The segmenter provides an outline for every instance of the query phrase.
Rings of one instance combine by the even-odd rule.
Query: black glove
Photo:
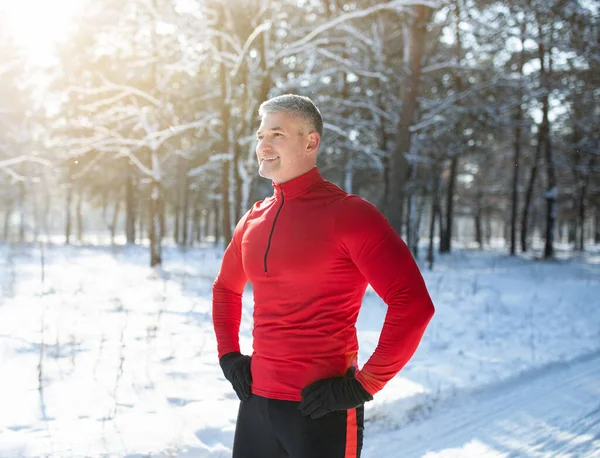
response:
[[[303,415],[316,419],[334,411],[351,409],[360,406],[366,402],[372,400],[373,396],[369,394],[355,377],[356,368],[352,365],[348,370],[345,376],[328,378],[316,381],[307,387],[301,392],[303,399],[300,403],[299,408]]]
[[[250,366],[251,356],[243,355],[239,352],[232,352],[224,355],[220,358],[219,362],[224,375],[232,385],[238,397],[242,401],[246,401],[250,398],[251,390],[250,386],[252,381]]]

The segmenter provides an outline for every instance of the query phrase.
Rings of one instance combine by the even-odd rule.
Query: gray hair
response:
[[[259,114],[261,118],[267,113],[288,113],[299,117],[309,122],[321,138],[323,135],[323,120],[319,110],[311,99],[307,97],[291,94],[285,94],[270,99],[262,103],[259,108]]]

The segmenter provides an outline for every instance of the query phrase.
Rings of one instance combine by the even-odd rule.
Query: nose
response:
[[[258,154],[271,151],[271,143],[266,138],[262,138],[264,139],[258,141],[256,148],[256,150],[257,154]]]

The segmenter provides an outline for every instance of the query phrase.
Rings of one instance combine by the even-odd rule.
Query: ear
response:
[[[306,152],[309,154],[313,154],[316,153],[320,144],[320,136],[317,132],[313,131],[308,134],[308,140],[306,148]]]

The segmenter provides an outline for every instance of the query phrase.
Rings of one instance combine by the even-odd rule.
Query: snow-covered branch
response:
[[[211,42],[206,45],[208,49],[214,53],[212,55],[216,63],[224,63],[237,64],[237,55],[219,49]]]
[[[235,41],[230,35],[219,30],[213,29],[208,33],[207,40],[212,43],[212,35],[223,39],[229,44],[237,55],[242,54],[243,49],[240,45],[240,43]]]
[[[326,122],[324,122],[323,126],[325,130],[328,130],[337,134],[345,138],[349,138],[349,136],[347,132],[339,127],[337,125]]]
[[[82,170],[72,175],[72,179],[76,180],[87,174],[90,170],[92,170],[95,165],[105,156],[105,152],[98,152],[98,154],[90,161],[86,164]]]
[[[383,110],[377,106],[371,103],[363,102],[357,102],[350,100],[340,100],[337,102],[341,105],[346,106],[353,108],[362,108],[368,110],[377,115],[391,122],[395,123],[397,120],[397,115]]]
[[[216,121],[220,122],[219,116],[215,113],[212,113],[199,120],[183,124],[176,125],[160,131],[155,132],[147,136],[146,139],[156,141],[152,143],[153,149],[158,149],[158,147],[168,140],[186,131],[193,129],[206,129],[210,123]]]
[[[255,28],[253,32],[249,36],[244,45],[240,53],[239,53],[237,61],[230,75],[233,78],[235,78],[237,74],[245,56],[250,48],[255,39],[262,33],[270,29],[272,25],[270,21],[266,21]]]
[[[8,175],[13,178],[14,181],[18,181],[23,182],[27,181],[26,177],[14,171],[12,168],[8,167],[3,167],[5,168],[0,168],[0,170]]]
[[[209,114],[199,120],[174,126],[158,131],[150,132],[142,138],[126,138],[116,131],[105,126],[94,126],[93,130],[97,135],[83,139],[79,138],[66,142],[66,146],[72,148],[71,155],[82,155],[94,151],[101,153],[116,153],[116,157],[127,157],[137,166],[142,173],[158,181],[161,177],[157,175],[157,167],[149,168],[132,152],[142,148],[147,148],[154,153],[167,141],[188,130],[201,128],[203,130],[207,128],[210,123],[218,120],[217,114]],[[167,160],[169,156],[162,157],[162,162]],[[87,173],[85,169],[81,174]]]
[[[435,9],[439,7],[439,1],[431,0],[432,1],[422,0],[394,0],[389,2],[377,4],[364,9],[343,14],[315,28],[308,34],[304,36],[300,39],[292,43],[275,55],[273,63],[276,63],[284,57],[301,52],[306,45],[319,35],[334,28],[339,26],[344,23],[352,20],[364,18],[378,12],[388,10],[402,10],[409,6],[418,5],[424,5]]]
[[[481,91],[494,87],[502,85],[503,83],[495,81],[490,82],[472,86],[472,87],[460,93],[454,95],[447,98],[441,103],[430,111],[427,114],[420,122],[410,127],[411,132],[416,132],[432,124],[433,120],[439,120],[442,113],[447,110],[456,105],[457,102],[465,99],[468,97],[472,96]]]
[[[41,158],[37,156],[21,156],[9,159],[0,160],[0,170],[22,163],[27,162],[37,163],[45,166],[52,167],[52,163],[45,159]]]
[[[117,157],[126,157],[131,160],[134,165],[136,165],[141,172],[157,181],[161,177],[155,176],[154,169],[155,168],[151,169],[144,165],[142,161],[128,148],[121,148]]]
[[[135,87],[127,85],[109,83],[97,88],[87,88],[72,86],[68,87],[66,92],[73,92],[88,95],[99,95],[117,91],[122,91],[123,97],[133,95],[137,96],[149,102],[157,107],[161,105],[160,101],[158,100],[150,94]]]
[[[125,98],[130,96],[131,94],[121,92],[113,96],[103,99],[80,106],[80,109],[84,111],[95,112],[99,108],[106,106],[112,106],[121,100]]]
[[[426,74],[433,73],[440,70],[448,70],[452,69],[459,70],[465,70],[465,66],[460,64],[454,59],[449,61],[436,63],[422,68],[422,74]]]
[[[344,24],[341,28],[343,31],[354,38],[357,38],[358,40],[366,45],[368,49],[375,49],[376,46],[374,41],[369,37],[363,33],[356,27],[350,24]]]
[[[225,160],[231,160],[233,156],[231,153],[222,153],[220,154],[216,154],[210,157],[207,162],[200,166],[194,168],[188,171],[187,176],[190,177],[194,177],[200,175],[207,169],[212,166],[216,165],[217,162]]]
[[[329,51],[324,48],[318,48],[318,53],[335,61],[345,66],[348,70],[357,75],[367,77],[375,78],[380,80],[384,82],[388,82],[388,78],[380,72],[372,72],[364,69],[356,68],[357,63],[341,57]]]

